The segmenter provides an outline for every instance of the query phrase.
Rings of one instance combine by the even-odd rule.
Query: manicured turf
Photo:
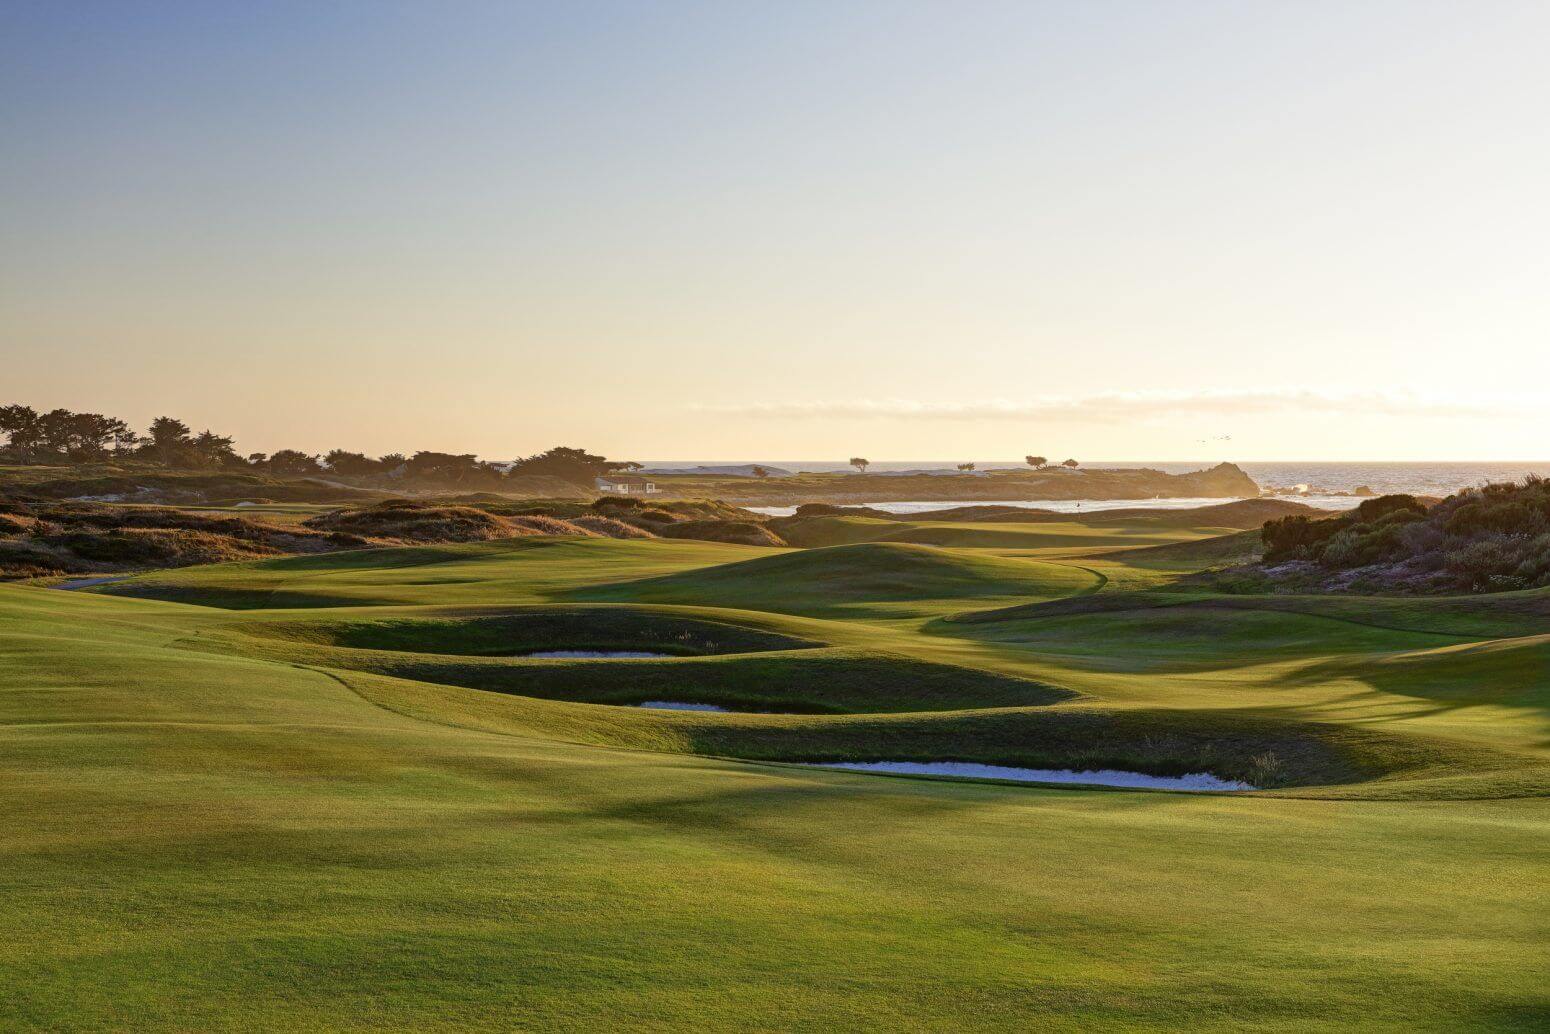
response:
[[[684,541],[536,540],[364,552],[166,572],[78,593],[0,585],[0,863],[7,907],[0,911],[0,1029],[899,1029],[1240,1029],[1537,1030],[1550,1015],[1550,748],[1550,628],[1542,595],[1387,601],[1178,593],[1168,581],[1212,555],[1107,552],[1131,538],[1181,542],[1210,530],[1136,526],[1076,536],[1052,522],[1042,545],[1009,550],[887,541],[792,552]],[[817,771],[772,761],[908,759],[1255,774],[1268,793],[1214,797],[1161,792],[1054,789]],[[634,648],[655,641],[684,656],[654,661],[537,661],[515,656],[528,648]],[[725,714],[598,706],[654,696],[809,714]]]

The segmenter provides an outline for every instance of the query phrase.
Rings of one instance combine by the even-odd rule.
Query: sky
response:
[[[1550,100],[1550,3],[1418,0],[954,2],[522,2],[0,0],[0,401],[112,413],[139,425],[164,412],[236,437],[242,451],[437,449],[503,459],[566,443],[620,458],[1067,456],[1169,460],[1550,459],[1550,135],[1543,131]]]

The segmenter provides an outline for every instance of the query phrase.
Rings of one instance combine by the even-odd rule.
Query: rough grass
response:
[[[129,570],[209,564],[289,553],[308,553],[366,544],[363,540],[244,517],[204,513],[161,507],[138,507],[75,503],[31,503],[0,500],[0,577],[29,577],[39,574]]]
[[[525,535],[568,535],[592,537],[599,533],[558,519],[540,515],[505,517],[474,506],[439,505],[405,500],[393,500],[363,509],[340,510],[310,518],[303,522],[307,527],[330,532],[341,532],[381,541],[441,543],[486,541]]]

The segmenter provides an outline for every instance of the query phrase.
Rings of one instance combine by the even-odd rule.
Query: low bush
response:
[[[1397,495],[1368,500],[1349,513],[1316,521],[1300,514],[1267,522],[1262,529],[1265,565],[1272,568],[1302,562],[1330,571],[1360,572],[1339,582],[1342,587],[1380,586],[1401,591],[1446,590],[1477,592],[1509,591],[1550,585],[1550,482],[1536,476],[1519,483],[1492,484],[1454,494],[1430,509],[1412,496]]]

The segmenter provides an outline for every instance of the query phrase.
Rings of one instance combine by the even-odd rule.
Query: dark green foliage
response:
[[[551,476],[580,485],[590,487],[593,478],[627,468],[638,468],[638,464],[608,461],[605,457],[588,453],[583,449],[567,447],[557,447],[540,454],[519,460],[509,470],[511,476]]]
[[[1399,527],[1425,518],[1425,508],[1410,495],[1399,494],[1364,501],[1353,511],[1337,517],[1314,519],[1304,515],[1293,515],[1268,521],[1263,525],[1262,536],[1266,548],[1265,563],[1274,564],[1294,560],[1309,560],[1339,567],[1361,566],[1390,558],[1403,548],[1398,536]]]
[[[1459,589],[1476,592],[1516,590],[1550,585],[1550,482],[1532,476],[1521,483],[1494,484],[1457,493],[1429,510],[1411,495],[1393,495],[1365,501],[1352,513],[1316,521],[1300,514],[1266,522],[1262,530],[1267,566],[1302,560],[1333,571],[1388,565],[1393,571],[1376,576],[1379,588],[1410,589]]]
[[[1394,513],[1413,513],[1423,516],[1427,509],[1410,494],[1393,494],[1363,501],[1355,510],[1358,521],[1372,523]]]

